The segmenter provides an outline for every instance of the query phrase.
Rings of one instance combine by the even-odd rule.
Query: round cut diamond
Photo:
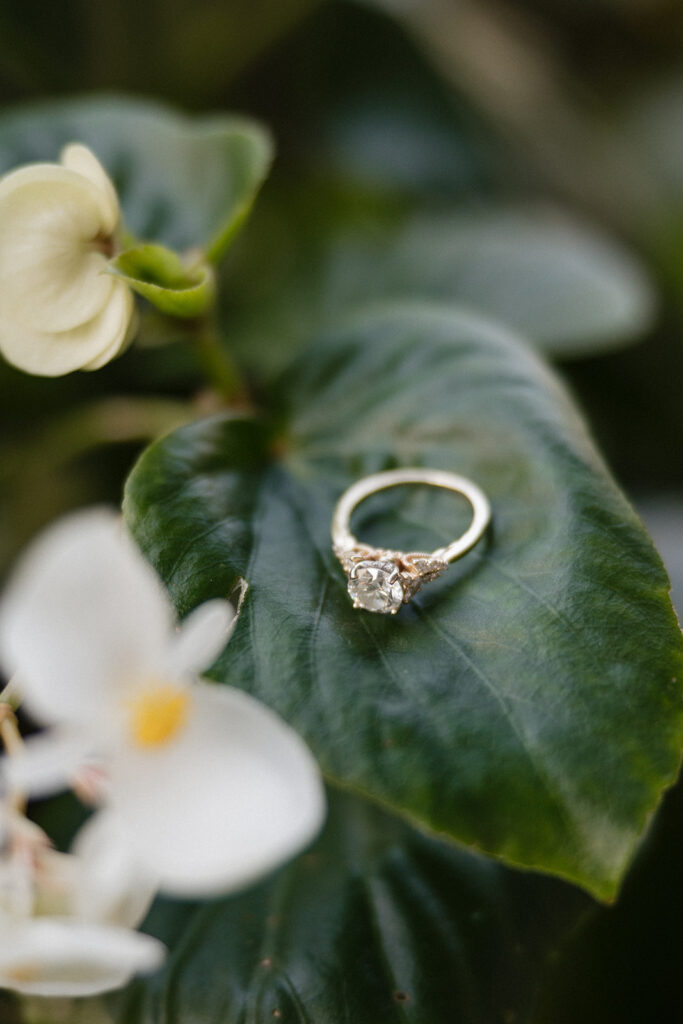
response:
[[[393,562],[360,561],[353,569],[348,580],[348,591],[355,605],[374,612],[393,613],[399,609],[403,600],[404,593],[397,567]]]

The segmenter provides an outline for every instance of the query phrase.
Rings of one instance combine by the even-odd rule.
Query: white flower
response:
[[[199,607],[176,630],[173,610],[157,577],[111,513],[99,510],[78,513],[49,530],[27,555],[0,608],[0,655],[7,670],[20,672],[27,709],[55,730],[27,746],[26,756],[9,759],[6,769],[9,785],[42,784],[45,790],[89,756],[100,757],[108,779],[104,798],[108,813],[126,835],[132,852],[158,876],[163,890],[183,895],[202,895],[239,889],[299,851],[314,837],[324,818],[324,800],[319,771],[302,739],[269,709],[240,690],[196,680],[194,675],[215,660],[231,631],[233,611],[227,601],[213,600]]]
[[[13,365],[36,375],[57,376],[79,369],[96,370],[117,355],[130,341],[135,328],[134,301],[130,287],[106,271],[109,252],[120,217],[118,199],[112,183],[93,153],[83,145],[71,144],[62,151],[60,163],[37,163],[16,169],[0,178],[0,351]]]
[[[104,817],[97,816],[79,832],[72,854],[59,854],[38,840],[29,847],[24,837],[0,857],[0,987],[38,996],[87,996],[125,985],[134,973],[152,971],[162,963],[166,950],[162,943],[152,937],[132,930],[144,917],[155,893],[155,884],[127,855]]]

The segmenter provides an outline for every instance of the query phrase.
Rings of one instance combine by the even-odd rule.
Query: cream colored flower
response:
[[[57,376],[79,369],[94,370],[108,362],[126,346],[135,330],[135,309],[133,295],[126,283],[106,272],[120,218],[118,199],[110,179],[92,152],[81,144],[71,144],[63,150],[59,163],[36,163],[19,168],[0,178],[0,351],[10,363],[30,373],[45,376]]]

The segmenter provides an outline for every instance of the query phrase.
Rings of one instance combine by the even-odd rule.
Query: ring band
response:
[[[489,524],[491,515],[489,502],[483,491],[469,479],[446,471],[417,468],[407,468],[382,472],[365,477],[348,488],[340,498],[334,512],[331,529],[333,548],[347,575],[348,589],[355,607],[376,612],[396,614],[402,603],[407,603],[421,587],[441,574],[449,564],[466,554],[481,539]],[[405,484],[425,484],[453,491],[465,497],[472,507],[473,517],[468,529],[454,541],[431,552],[406,552],[376,548],[358,541],[350,529],[350,518],[355,508],[370,495],[385,489]]]

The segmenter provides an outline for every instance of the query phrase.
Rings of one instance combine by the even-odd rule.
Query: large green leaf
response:
[[[251,119],[218,115],[201,118],[187,118],[160,104],[109,96],[20,107],[0,116],[0,174],[24,162],[57,159],[62,145],[77,140],[90,146],[112,176],[120,196],[127,227],[140,238],[163,243],[171,247],[207,246],[216,257],[243,221],[266,174],[272,158],[272,143],[265,129]]]
[[[216,677],[256,693],[303,732],[330,778],[436,830],[513,862],[558,873],[610,899],[663,787],[675,777],[683,735],[682,640],[669,600],[667,576],[641,525],[605,470],[568,398],[549,371],[501,328],[448,308],[406,305],[378,313],[316,344],[278,385],[272,419],[211,418],[170,435],[147,450],[127,483],[125,510],[130,524],[183,613],[210,596],[227,593],[239,573],[252,585],[235,635]],[[457,470],[479,482],[492,498],[492,536],[393,619],[353,610],[329,542],[329,523],[335,500],[352,480],[385,467],[416,464]],[[434,548],[462,530],[467,518],[457,499],[443,492],[405,488],[369,502],[363,538],[408,550]]]
[[[206,905],[157,903],[145,927],[166,941],[172,951],[166,969],[149,982],[137,982],[111,1004],[114,1020],[127,1024],[265,1024],[392,1024],[408,1020],[421,1024],[443,1021],[482,1024],[528,1020],[540,981],[557,950],[563,934],[591,902],[562,882],[520,874],[426,836],[356,798],[340,795],[332,798],[328,826],[316,847],[264,884],[244,895]]]

